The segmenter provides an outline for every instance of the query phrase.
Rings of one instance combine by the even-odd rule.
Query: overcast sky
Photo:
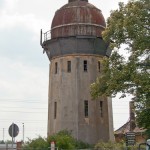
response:
[[[16,137],[16,141],[21,140],[23,136],[22,131],[22,126],[24,122],[25,128],[25,141],[28,138],[35,138],[39,135],[46,138],[47,132],[47,123],[48,89],[49,62],[46,54],[42,54],[42,49],[39,42],[40,36],[40,29],[42,28],[44,32],[50,30],[51,21],[54,15],[55,11],[65,4],[66,4],[68,0],[10,0],[0,0],[0,140],[3,140],[3,134],[4,136],[4,140],[12,140],[8,134],[8,129],[12,122],[16,123],[20,129],[19,135]],[[130,99],[119,100],[116,97],[113,101],[114,125],[114,129],[117,129],[127,121],[129,117],[128,102]],[[89,0],[90,3],[94,4],[97,8],[101,9],[105,19],[109,16],[110,10],[117,9],[119,1],[126,2],[128,0]]]

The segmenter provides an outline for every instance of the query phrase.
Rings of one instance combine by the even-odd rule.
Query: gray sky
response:
[[[58,1],[46,0],[0,0],[0,140],[3,140],[3,127],[4,129],[4,139],[12,140],[8,134],[8,129],[12,122],[16,123],[20,129],[19,135],[16,137],[16,141],[22,140],[22,123],[26,124],[25,125],[25,141],[27,138],[35,138],[39,135],[46,138],[47,126],[47,118],[48,86],[49,64],[48,58],[42,53],[42,49],[39,42],[40,36],[40,29],[42,28],[44,32],[50,30],[51,21],[54,15],[55,11],[65,4],[66,4],[68,0],[56,0]],[[118,98],[113,99],[114,127],[116,129],[125,123],[128,119],[128,101],[131,99],[118,100]],[[94,4],[97,8],[101,9],[105,19],[109,16],[110,10],[117,9],[119,1],[126,2],[128,0],[89,0],[90,3]]]

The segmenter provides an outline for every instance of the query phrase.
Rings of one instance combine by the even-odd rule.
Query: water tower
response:
[[[49,84],[48,111],[48,136],[58,132],[62,130],[66,130],[71,131],[73,136],[77,139],[91,144],[95,144],[99,139],[106,141],[114,139],[113,134],[112,104],[111,98],[105,97],[100,98],[96,101],[93,101],[90,94],[90,84],[94,82],[101,73],[102,66],[101,61],[104,57],[109,57],[110,53],[108,46],[103,40],[101,34],[106,26],[104,18],[100,10],[86,0],[69,0],[67,4],[57,10],[52,21],[51,27],[50,31],[44,33],[44,40],[41,39],[41,44],[48,57],[50,61]]]

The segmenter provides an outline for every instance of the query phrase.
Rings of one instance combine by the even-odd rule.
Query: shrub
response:
[[[59,132],[58,133],[48,137],[47,141],[49,142],[47,143],[51,143],[53,140],[55,142],[55,146],[60,149],[74,149],[75,147],[75,141],[73,137],[72,138],[71,133],[65,130]]]
[[[106,142],[101,141],[99,142],[95,145],[96,150],[97,149],[102,150],[124,150],[124,148],[123,143],[119,143],[111,142],[112,141]]]
[[[39,150],[44,149],[42,150],[46,149],[47,150],[49,146],[49,145],[46,139],[41,137],[40,135],[37,139],[32,139],[34,140],[28,139],[28,140],[23,146],[23,150],[36,150],[34,149],[38,150],[39,148]]]
[[[55,147],[57,147],[59,149],[63,149],[67,150],[66,149],[70,150],[75,149],[80,149],[91,148],[91,145],[88,144],[81,141],[77,140],[76,139],[72,137],[71,132],[67,131],[68,130],[65,130],[61,131],[51,136],[50,136],[46,139],[39,136],[37,139],[32,139],[34,140],[28,139],[28,142],[25,143],[23,147],[23,150],[48,150],[48,147],[50,147],[51,142],[55,142]]]

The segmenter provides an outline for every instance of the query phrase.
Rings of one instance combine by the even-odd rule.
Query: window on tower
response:
[[[88,118],[88,100],[85,100],[84,103],[84,112],[85,118]]]
[[[55,62],[55,74],[57,74],[58,70],[58,64],[59,63]]]
[[[98,71],[101,72],[101,64],[99,60],[98,63]]]
[[[100,101],[100,116],[103,117],[103,101]]]
[[[87,60],[84,60],[83,62],[84,72],[87,72]]]
[[[56,119],[57,115],[57,102],[54,102],[54,119]]]
[[[67,71],[70,72],[71,72],[71,61],[67,61]]]

